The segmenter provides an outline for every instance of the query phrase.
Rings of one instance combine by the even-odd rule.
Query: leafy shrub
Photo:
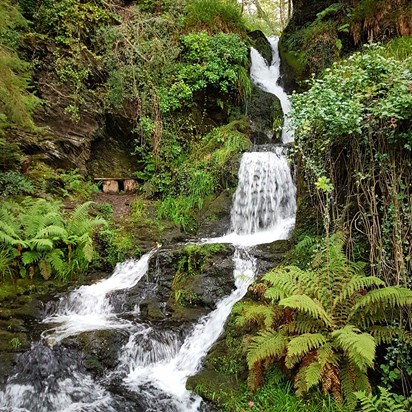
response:
[[[235,0],[189,0],[186,9],[186,26],[189,28],[194,28],[207,31],[212,33],[219,32],[245,32],[245,23],[239,3]]]
[[[412,95],[410,91],[412,84],[412,57],[401,60],[388,56],[387,50],[381,46],[367,46],[362,53],[357,53],[325,70],[321,78],[310,81],[311,87],[309,91],[293,96],[292,122],[295,128],[295,150],[301,154],[305,176],[309,183],[309,190],[315,193],[313,199],[319,199],[320,190],[315,186],[319,178],[329,178],[332,189],[329,194],[330,200],[326,208],[320,202],[316,202],[327,220],[332,214],[335,218],[332,225],[343,221],[352,229],[352,239],[358,234],[364,236],[364,241],[370,244],[370,262],[373,273],[384,276],[387,283],[408,284],[407,274],[411,272],[410,247],[412,240],[409,232],[403,229],[410,223],[410,200],[412,183],[409,171],[412,165]]]
[[[90,202],[80,205],[69,215],[64,215],[60,209],[61,205],[56,202],[52,202],[41,199],[36,200],[28,198],[21,204],[8,201],[0,204],[0,245],[7,254],[13,257],[13,263],[10,269],[17,275],[33,278],[38,272],[45,280],[53,276],[61,280],[65,280],[70,276],[86,270],[89,264],[93,260],[95,253],[93,242],[93,234],[96,228],[106,223],[102,218],[89,218],[89,212]]]
[[[0,194],[5,197],[7,196],[20,195],[30,195],[34,193],[34,188],[32,182],[23,175],[18,172],[12,171],[7,172],[0,172]]]
[[[211,36],[204,32],[192,33],[182,37],[183,51],[183,63],[177,65],[178,74],[177,79],[166,94],[161,95],[160,106],[163,112],[178,108],[183,104],[192,104],[195,93],[210,87],[215,89],[224,94],[236,94],[247,96],[249,83],[240,83],[240,78],[244,81],[243,71],[247,64],[248,47],[238,35],[221,33]]]

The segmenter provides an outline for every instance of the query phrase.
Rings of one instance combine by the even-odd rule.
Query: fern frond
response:
[[[333,346],[330,342],[328,342],[317,349],[317,357],[318,361],[322,367],[326,366],[327,365],[338,366],[339,362],[339,357],[335,352]]]
[[[321,333],[317,333],[313,334],[308,333],[306,334],[302,334],[296,337],[292,338],[289,342],[287,346],[287,354],[285,360],[285,366],[291,370],[297,363],[301,361],[304,356],[314,349],[318,348],[326,343],[326,339]]]
[[[247,352],[247,360],[249,368],[252,368],[255,363],[261,361],[271,358],[278,359],[285,355],[288,340],[286,336],[278,332],[268,331],[261,332],[256,336],[254,337],[249,345]]]
[[[275,308],[273,306],[251,302],[243,302],[236,305],[235,314],[237,314],[235,322],[237,326],[242,327],[247,325],[256,324],[269,329],[273,324],[276,316],[275,312]]]
[[[58,275],[61,276],[66,273],[66,263],[64,260],[64,254],[62,250],[58,249],[53,250],[47,254],[47,259],[51,266]]]
[[[343,302],[357,293],[362,289],[367,289],[373,286],[385,286],[385,282],[378,278],[373,276],[366,277],[361,275],[353,274],[348,283],[343,287],[341,291],[337,296],[334,301],[334,307],[338,304]]]
[[[270,299],[274,302],[285,297],[289,296],[298,292],[297,286],[300,272],[303,272],[300,268],[293,266],[288,266],[284,267],[279,267],[263,276],[262,279],[270,283],[271,286],[264,295]]]
[[[41,238],[47,238],[56,237],[63,240],[67,238],[67,231],[62,227],[55,225],[49,225],[40,230],[39,231],[36,235],[36,237]]]
[[[375,339],[369,333],[359,333],[360,331],[352,325],[346,325],[345,327],[335,331],[331,334],[337,344],[344,352],[348,357],[362,372],[366,372],[367,368],[373,366],[376,344]]]
[[[373,336],[378,346],[379,345],[383,343],[390,343],[397,335],[397,331],[392,328],[385,326],[373,325],[375,326],[372,326],[368,329],[369,333]]]
[[[282,332],[288,335],[292,335],[308,333],[313,333],[322,330],[325,326],[321,321],[305,316],[300,316],[298,315],[296,319],[289,322],[281,326]]]
[[[24,265],[30,265],[30,264],[38,262],[42,255],[41,252],[37,251],[26,251],[22,253],[22,261]]]
[[[304,396],[311,388],[319,383],[322,377],[322,366],[317,361],[313,361],[307,366],[301,367],[295,377],[294,385],[298,396]]]
[[[411,305],[412,305],[412,291],[406,288],[392,286],[370,291],[364,296],[361,297],[353,308],[349,316],[349,320],[356,315],[358,311],[362,311],[364,313],[373,314],[378,312],[381,307],[389,309]]]
[[[332,326],[332,320],[322,306],[321,303],[314,300],[307,295],[301,294],[303,295],[293,295],[283,299],[279,301],[279,305],[282,306],[292,308],[308,314],[315,319],[319,319],[323,321],[328,327]]]
[[[351,410],[355,408],[357,400],[354,394],[357,391],[363,391],[367,393],[371,393],[371,387],[366,373],[361,371],[355,365],[348,361],[347,362],[343,362],[340,373],[342,389],[343,394],[345,399],[348,406]]]
[[[36,238],[32,239],[31,239],[26,242],[28,247],[33,250],[37,250],[42,251],[49,250],[53,249],[53,242],[49,239],[39,238],[41,239]]]

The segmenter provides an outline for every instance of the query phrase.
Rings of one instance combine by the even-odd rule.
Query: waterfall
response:
[[[60,300],[57,311],[43,320],[43,323],[50,323],[58,325],[43,334],[43,335],[51,345],[63,339],[83,332],[97,330],[124,328],[130,326],[129,322],[118,318],[110,301],[110,294],[117,291],[131,288],[136,285],[143,276],[147,273],[149,261],[155,252],[154,250],[144,255],[139,261],[131,260],[117,265],[112,276],[108,278],[91,285],[81,287],[72,292],[68,297],[64,297]]]
[[[45,324],[51,325],[51,329],[43,333],[44,339],[51,347],[39,344],[34,346],[30,352],[21,356],[19,372],[8,380],[5,390],[0,393],[0,410],[41,412],[80,411],[86,410],[95,411],[195,412],[201,408],[202,399],[185,389],[186,379],[200,369],[203,358],[222,332],[233,305],[245,295],[257,272],[257,263],[254,254],[254,246],[287,238],[294,223],[296,204],[295,200],[296,192],[287,160],[287,148],[281,144],[264,150],[243,154],[238,174],[239,180],[231,212],[231,231],[224,237],[202,240],[208,243],[231,243],[235,245],[235,252],[233,256],[235,287],[231,293],[219,301],[213,311],[199,320],[189,333],[183,338],[170,331],[146,324],[124,320],[117,311],[112,301],[114,292],[134,287],[148,271],[148,264],[155,251],[146,254],[138,261],[129,261],[117,266],[112,276],[89,286],[82,286],[61,299],[55,312],[44,319]],[[62,339],[85,332],[105,329],[127,329],[130,334],[128,341],[120,351],[118,366],[106,379],[109,384],[112,380],[121,381],[130,391],[128,396],[119,403],[119,397],[94,381],[85,371],[79,355],[58,344]],[[274,58],[269,66],[256,50],[252,49],[251,79],[257,86],[279,97],[285,114],[291,107],[284,90],[277,84],[279,76],[279,57],[276,38],[269,38]],[[293,138],[285,122],[282,138],[284,143],[289,143]],[[135,393],[139,400],[138,406],[128,398]]]

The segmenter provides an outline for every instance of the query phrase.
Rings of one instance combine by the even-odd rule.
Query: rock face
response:
[[[268,92],[266,92],[254,85],[252,87],[252,93],[249,111],[249,115],[252,120],[251,123],[251,139],[253,143],[259,145],[278,142],[281,137],[278,127],[283,125],[283,113],[279,99],[274,95]]]
[[[263,32],[259,30],[258,30],[253,31],[248,33],[248,37],[252,40],[253,44],[253,46],[265,59],[268,64],[271,64],[272,60],[272,50],[270,44],[267,39]]]
[[[232,254],[234,247],[225,245],[188,245],[176,245],[168,249],[160,250],[156,257],[151,260],[146,282],[141,282],[128,292],[123,306],[126,311],[136,311],[136,304],[141,317],[145,321],[168,320],[174,322],[191,322],[215,308],[216,302],[229,293],[234,287]]]

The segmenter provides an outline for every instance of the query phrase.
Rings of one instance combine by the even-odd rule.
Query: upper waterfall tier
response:
[[[252,80],[257,86],[263,90],[273,94],[279,99],[284,115],[284,123],[282,133],[282,139],[283,143],[288,143],[293,141],[293,134],[289,129],[289,123],[287,115],[291,109],[291,104],[288,96],[283,89],[278,83],[280,75],[280,60],[278,48],[278,37],[269,37],[268,40],[271,46],[273,58],[270,66],[255,48],[251,48],[251,64],[250,75]]]

